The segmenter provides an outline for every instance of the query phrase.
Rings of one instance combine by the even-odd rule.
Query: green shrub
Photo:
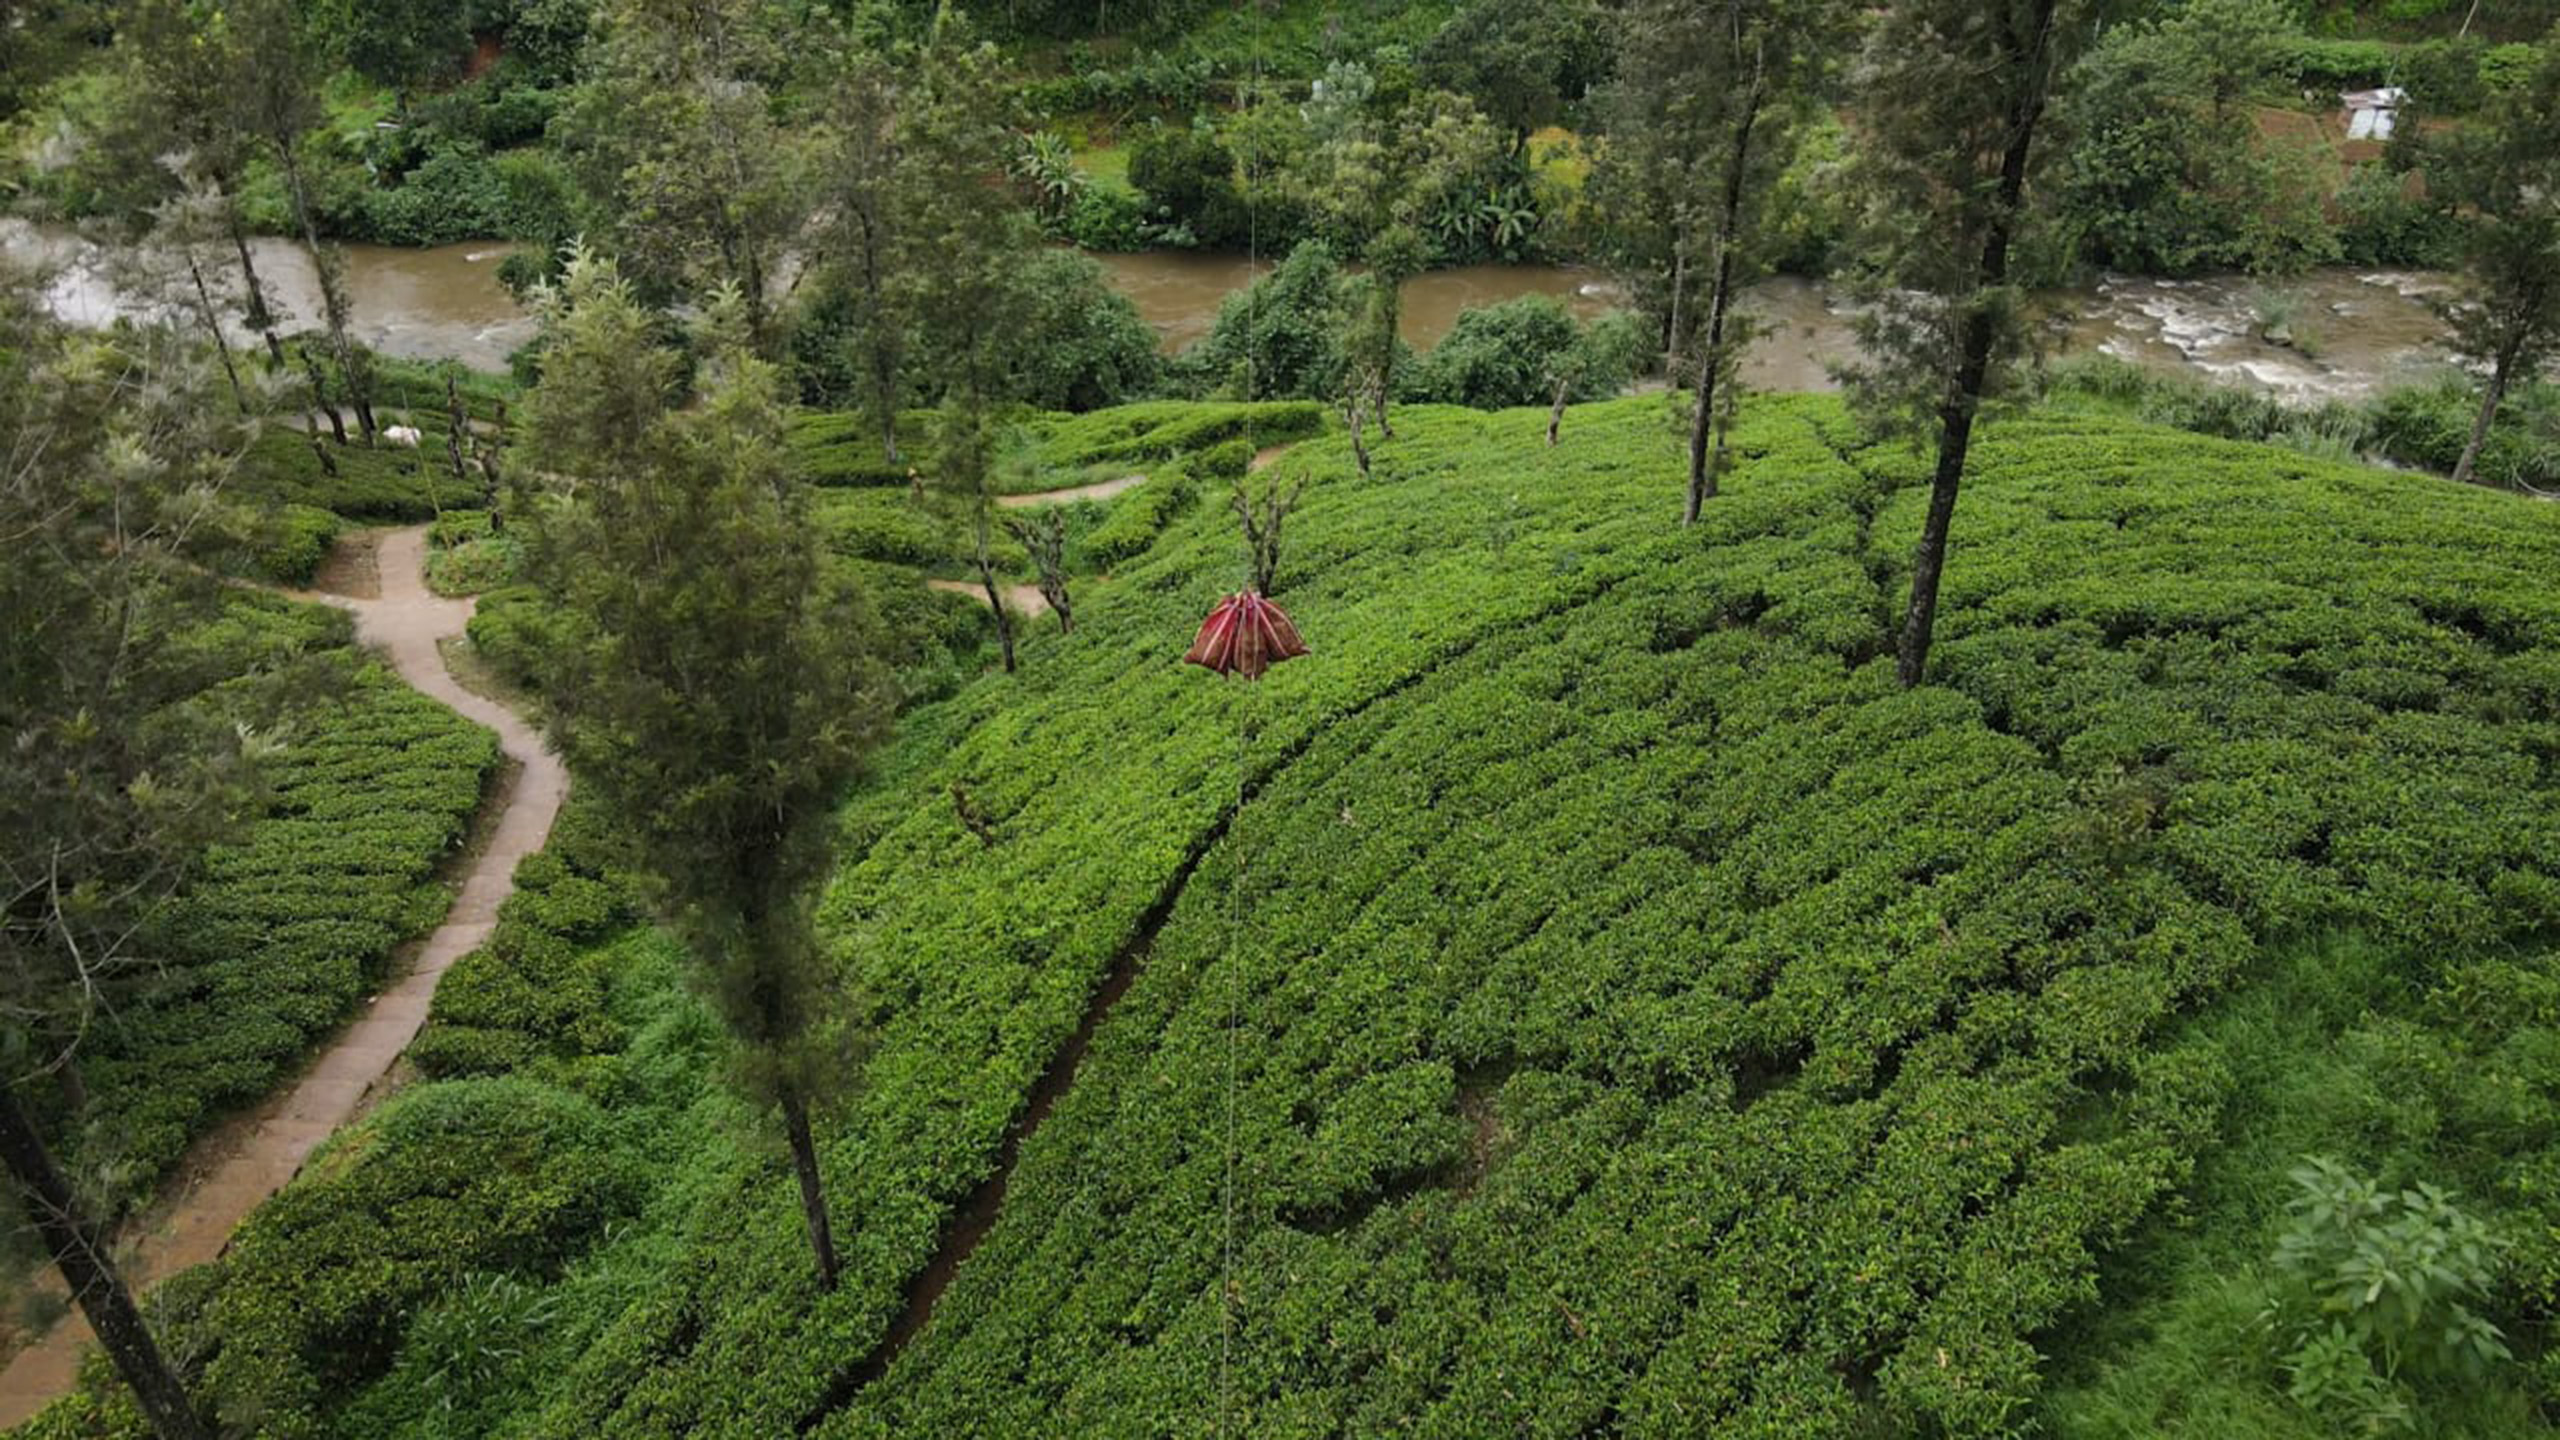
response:
[[[537,590],[527,585],[512,585],[481,593],[465,631],[476,653],[510,684],[529,689],[540,689],[549,642],[547,631],[549,615]]]
[[[473,1079],[424,1086],[399,1095],[362,1127],[336,1139],[296,1183],[258,1209],[219,1263],[193,1332],[205,1349],[197,1397],[230,1422],[278,1437],[329,1435],[332,1404],[389,1368],[421,1303],[474,1273],[549,1278],[609,1220],[630,1210],[638,1180],[616,1157],[601,1115],[590,1103],[549,1087],[518,1079]]]
[[[457,481],[445,464],[442,417],[444,402],[439,384],[432,411],[408,420],[422,431],[422,444],[415,449],[386,445],[375,448],[322,441],[339,473],[326,475],[304,434],[271,425],[260,433],[242,460],[236,487],[245,498],[330,510],[351,519],[412,523],[429,520],[439,508],[475,505],[482,499],[478,483]],[[377,404],[377,415],[385,425],[403,422],[390,404]]]
[[[393,245],[432,245],[510,233],[506,183],[485,152],[457,145],[441,149],[404,177],[398,188],[379,194],[369,209],[374,238]]]
[[[2456,467],[2477,417],[2481,396],[2472,383],[2457,376],[2432,385],[2404,386],[2385,393],[2372,406],[2372,432],[2376,449],[2393,460],[2449,474]],[[2539,384],[2517,388],[2506,400],[2483,445],[2475,471],[2481,482],[2504,487],[2560,488],[2560,387]]]
[[[1248,447],[1284,443],[1316,433],[1322,424],[1326,408],[1317,402],[1283,402],[1261,404],[1165,402],[1120,407],[1086,417],[1052,419],[1043,430],[1039,455],[1048,466],[1079,467],[1098,463],[1149,462],[1205,451],[1229,440],[1244,440]]]
[[[927,501],[919,503],[908,490],[902,489],[842,490],[823,493],[811,507],[809,520],[834,552],[851,558],[928,566],[958,557],[964,548],[960,529],[951,515]]]
[[[288,503],[272,507],[262,518],[253,560],[257,575],[280,584],[296,586],[308,583],[333,546],[343,524],[335,513],[312,506]]]
[[[1152,237],[1147,225],[1145,200],[1133,190],[1119,184],[1091,183],[1078,191],[1058,225],[1062,239],[1085,250],[1131,254],[1149,248]]]
[[[2281,1286],[2267,1316],[2286,1349],[2282,1363],[2293,1399],[2351,1432],[2378,1433],[2407,1425],[2412,1417],[2402,1379],[2433,1372],[2478,1380],[2512,1356],[2499,1330],[2473,1308],[2490,1298],[2498,1246],[2487,1228],[2432,1184],[2391,1192],[2326,1157],[2312,1157],[2293,1172],[2288,1224],[2273,1255]]]
[[[1161,367],[1155,334],[1140,318],[1134,303],[1111,286],[1098,261],[1074,251],[1044,249],[1029,257],[1012,280],[1014,291],[1004,335],[995,347],[997,393],[1010,400],[1044,410],[1085,411],[1132,400],[1154,388]]]
[[[2307,90],[2338,91],[2376,87],[2389,83],[2399,74],[2399,48],[2385,41],[2362,39],[2331,39],[2304,37],[2295,41],[2289,69],[2299,86]]]
[[[1115,497],[1104,520],[1081,538],[1080,552],[1087,563],[1107,570],[1134,558],[1150,548],[1167,525],[1191,503],[1201,485],[1192,478],[1192,467],[1176,465],[1161,468],[1143,484]]]
[[[429,588],[439,595],[455,596],[474,595],[510,583],[516,576],[522,561],[522,546],[511,534],[467,540],[455,545],[435,548],[427,556],[426,575]]]
[[[2368,163],[2355,168],[2333,201],[2340,215],[2339,236],[2343,259],[2352,264],[2446,268],[2458,260],[2458,234],[2453,220],[2440,205],[2410,194],[2404,177],[2383,165]]]
[[[1128,181],[1144,200],[1147,216],[1167,233],[1184,237],[1176,242],[1212,249],[1237,248],[1246,242],[1251,221],[1236,188],[1236,158],[1204,125],[1150,127],[1131,147]]]
[[[1180,357],[1176,369],[1192,393],[1216,393],[1249,399],[1302,398],[1330,401],[1340,389],[1344,360],[1341,347],[1343,324],[1342,272],[1331,251],[1318,241],[1299,244],[1277,268],[1221,301],[1210,335]]]

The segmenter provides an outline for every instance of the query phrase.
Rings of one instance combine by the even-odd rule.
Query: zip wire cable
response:
[[[1247,869],[1241,824],[1248,795],[1248,768],[1255,713],[1249,708],[1238,716],[1236,811],[1230,832],[1236,859],[1229,894],[1224,1180],[1222,1189],[1221,1322],[1218,1434],[1230,1434],[1234,1405],[1233,1351],[1237,1321],[1235,1262],[1239,1154],[1237,1142],[1238,1052],[1242,984],[1239,946]],[[1248,225],[1244,401],[1248,407],[1256,400],[1256,318],[1259,245],[1255,179],[1259,158],[1258,148],[1248,148],[1245,158]],[[1261,0],[1243,0],[1254,15],[1248,106],[1261,102],[1263,44]],[[1254,585],[1254,558],[1249,538],[1246,542],[1244,589]],[[1246,680],[1248,690],[1258,693],[1259,678]],[[1249,408],[1246,432],[1252,434]]]

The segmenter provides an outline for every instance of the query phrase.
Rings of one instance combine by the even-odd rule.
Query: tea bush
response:
[[[2035,416],[1989,430],[1950,571],[1936,684],[1898,691],[1884,640],[1923,496],[1908,452],[1864,449],[1832,401],[1786,398],[1745,407],[1732,486],[1691,534],[1670,523],[1679,459],[1652,401],[1593,406],[1546,452],[1540,414],[1412,410],[1364,482],[1337,438],[1299,447],[1318,481],[1295,518],[1280,593],[1317,652],[1247,690],[1174,667],[1200,609],[1233,573],[1231,522],[1198,506],[1081,608],[1077,635],[1032,639],[1022,669],[917,712],[846,815],[846,861],[825,913],[877,1046],[825,1149],[849,1270],[837,1296],[807,1288],[788,1182],[768,1161],[705,1193],[718,1227],[602,1328],[522,1422],[529,1434],[851,1434],[1167,1430],[1216,1413],[1228,1064],[1236,1065],[1236,1403],[1251,1428],[1355,1433],[1717,1429],[1733,1433],[2002,1433],[2040,1394],[2039,1338],[2098,1296],[2098,1261],[2159,1211],[2219,1134],[2224,1065],[2165,1038],[2251,974],[2264,945],[2347,923],[2401,953],[2480,953],[2560,917],[2549,778],[2560,606],[2536,580],[2560,554],[2560,519],[2513,500],[2090,416]],[[1010,1180],[1002,1214],[921,1335],[869,1386],[834,1388],[859,1370],[1096,984],[1124,962],[1138,975]],[[1158,419],[1078,419],[1100,445]]]
[[[1315,652],[1248,687],[1177,665],[1201,613],[1236,571],[1232,518],[1195,505],[1081,603],[1075,635],[1031,634],[1020,667],[911,712],[843,813],[841,861],[821,918],[868,1049],[856,1093],[818,1128],[846,1269],[839,1292],[816,1292],[785,1167],[698,1127],[635,1236],[596,1247],[636,1259],[550,1286],[576,1317],[503,1395],[511,1436],[1154,1434],[1225,1423],[1252,1434],[2013,1434],[2035,1422],[2057,1338],[2117,1294],[2106,1266],[2159,1223],[2233,1130],[2248,1053],[2190,1042],[2295,945],[2343,929],[2387,957],[2375,993],[2456,986],[2356,1063],[2413,1095],[2464,1094],[2467,1151],[2513,1170],[2502,1205],[2557,1192],[2549,961],[2518,948],[2559,923],[2560,514],[2522,501],[2084,413],[2037,412],[1984,430],[1949,561],[1932,683],[1895,686],[1888,637],[1926,497],[1924,457],[1863,444],[1836,401],[1796,396],[1745,404],[1725,490],[1694,528],[1675,524],[1681,455],[1654,399],[1589,406],[1548,450],[1542,413],[1409,408],[1363,478],[1338,435],[1302,443],[1283,464],[1310,474],[1277,588]],[[1135,976],[1007,1179],[1001,1211],[920,1332],[875,1377],[864,1369],[1099,987]],[[521,944],[467,1001],[536,1072],[587,1045],[537,992],[587,986],[559,951]],[[2519,1357],[2486,1388],[2549,1405],[2550,1245],[2516,1254],[2526,1314],[2497,1314]],[[1064,421],[1049,437],[1063,463],[1168,427],[1172,411]],[[2440,1071],[2478,1083],[2421,1091],[2399,1077]],[[353,1384],[407,1385],[395,1356]]]
[[[286,504],[274,506],[265,514],[250,563],[258,577],[285,585],[307,584],[327,556],[344,524],[334,512],[308,505]]]
[[[94,1116],[74,1150],[88,1164],[112,1164],[125,1190],[143,1193],[213,1119],[266,1093],[379,982],[391,951],[439,922],[452,900],[436,869],[464,838],[499,756],[494,736],[348,655],[338,693],[315,699],[292,716],[281,748],[264,767],[272,802],[234,841],[217,847],[155,927],[154,952],[164,958],[158,981],[147,994],[101,1021],[83,1053]]]
[[[447,465],[439,395],[437,421],[415,420],[424,437],[420,447],[340,445],[322,440],[339,472],[334,476],[324,473],[305,435],[271,424],[258,436],[243,459],[237,484],[243,499],[328,510],[346,518],[382,522],[412,523],[430,520],[440,509],[478,505],[482,499],[479,481],[458,482]]]

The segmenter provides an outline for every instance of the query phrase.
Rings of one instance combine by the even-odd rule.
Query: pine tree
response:
[[[1951,525],[1974,427],[1987,399],[1997,396],[2023,343],[2022,292],[2013,275],[2013,253],[2031,216],[2040,130],[2081,25],[2080,6],[2071,0],[1899,0],[1877,16],[1852,92],[1858,96],[1858,177],[1866,195],[1873,266],[1863,290],[1871,307],[1858,328],[1867,360],[1842,371],[1854,403],[1877,428],[1934,437],[1936,464],[1897,649],[1899,681],[1914,687],[1925,673]]]
[[[833,806],[888,722],[888,680],[871,658],[877,627],[863,598],[823,560],[786,458],[779,372],[753,353],[744,301],[731,291],[709,304],[697,345],[709,357],[697,401],[680,403],[673,357],[652,343],[652,323],[608,261],[576,253],[546,305],[548,348],[529,423],[539,493],[518,506],[531,568],[562,614],[549,689],[563,755],[632,839],[736,1048],[738,1080],[747,1096],[777,1111],[793,1163],[820,1285],[832,1289],[840,1272],[813,1133],[813,1113],[848,1069],[833,975],[816,942],[812,907],[828,862]]]
[[[1767,199],[1819,97],[1823,58],[1841,37],[1839,6],[1786,0],[1725,0],[1703,5],[1675,0],[1639,0],[1618,15],[1616,75],[1599,104],[1606,131],[1591,185],[1620,265],[1663,312],[1666,368],[1692,385],[1684,524],[1694,522],[1704,500],[1714,495],[1720,446],[1710,433],[1732,408],[1730,391],[1749,337],[1734,311],[1741,290],[1766,270]],[[1697,317],[1695,341],[1673,316]]]

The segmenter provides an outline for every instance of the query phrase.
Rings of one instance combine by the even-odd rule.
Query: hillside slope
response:
[[[2346,928],[2411,959],[2410,984],[2560,919],[2552,714],[2560,683],[2560,513],[2485,494],[2102,421],[2022,421],[1996,430],[1968,496],[1941,627],[1940,683],[1904,695],[1878,656],[1921,502],[1914,456],[1858,449],[1834,405],[1762,403],[1737,437],[1745,463],[1696,531],[1668,524],[1676,459],[1656,402],[1593,407],[1545,451],[1534,415],[1412,411],[1369,482],[1331,439],[1292,454],[1318,481],[1291,529],[1281,591],[1317,652],[1249,691],[1175,666],[1194,621],[1237,568],[1225,517],[1200,511],[1079,603],[1080,631],[915,718],[848,820],[848,861],[827,913],[880,1040],[830,1161],[852,1253],[842,1296],[808,1296],[785,1189],[761,1172],[653,1299],[613,1320],[531,1429],[543,1433],[1163,1433],[1201,1428],[1225,1407],[1260,1433],[1844,1431],[1863,1421],[1976,1434],[2016,1420],[2037,1386],[2037,1334],[2095,1295],[2093,1256],[2161,1206],[2217,1131],[2221,1069],[2162,1036],[2284,942]],[[1118,958],[1137,973],[927,1330],[871,1384],[865,1369],[954,1203],[992,1168],[1005,1127]],[[1219,1306],[1230,1124],[1236,1175],[1231,1342]]]
[[[1109,579],[1079,586],[1075,635],[1037,626],[1018,676],[988,675],[913,713],[845,814],[844,860],[822,915],[871,1041],[859,1088],[821,1129],[846,1285],[817,1294],[781,1154],[710,1090],[698,1016],[668,1060],[589,1061],[578,1007],[672,1014],[664,955],[526,944],[440,1013],[436,1074],[499,1075],[600,1115],[568,1150],[492,1128],[497,1165],[375,1177],[350,1140],[346,1222],[570,1203],[559,1174],[609,1171],[614,1219],[469,1253],[517,1299],[406,1259],[322,1308],[338,1277],[244,1260],[194,1287],[212,1374],[277,1433],[518,1436],[1656,1434],[2334,1433],[2286,1402],[2235,1267],[2265,1255],[2287,1163],[2318,1146],[2404,1181],[2448,1182],[2514,1240],[2492,1308],[2519,1357],[2488,1384],[2426,1398],[2433,1434],[2515,1435],[2560,1388],[2542,1339],[2560,1268],[2560,962],[2539,946],[2560,920],[2560,509],[2107,420],[2044,416],[1992,428],[1960,515],[1933,685],[1898,691],[1884,643],[1924,496],[1918,455],[1861,447],[1836,402],[1802,397],[1749,407],[1728,492],[1691,531],[1675,525],[1679,447],[1656,399],[1577,409],[1551,451],[1540,414],[1410,410],[1364,480],[1338,436],[1302,441],[1272,473],[1311,476],[1277,588],[1315,650],[1252,688],[1176,664],[1198,618],[1240,570],[1230,518],[1198,502]],[[921,1331],[884,1346],[1022,1112],[1099,997],[1116,997]],[[284,1261],[346,1201],[310,1193],[241,1253]],[[414,1103],[512,1115],[517,1094],[472,1079]],[[220,1333],[249,1315],[292,1318],[291,1342]],[[486,1326],[520,1349],[455,1360]],[[119,1431],[67,1410],[47,1436]]]

